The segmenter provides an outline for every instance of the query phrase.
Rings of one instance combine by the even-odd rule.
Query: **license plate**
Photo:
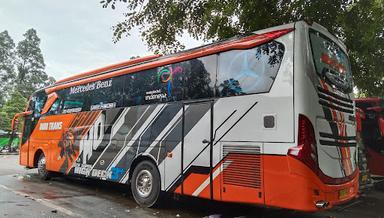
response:
[[[368,177],[367,175],[363,175],[362,178],[362,182],[365,183],[367,181]]]
[[[349,192],[349,189],[347,188],[345,189],[339,190],[339,199],[342,199],[347,197]]]

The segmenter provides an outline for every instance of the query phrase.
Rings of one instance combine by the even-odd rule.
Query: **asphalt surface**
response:
[[[0,155],[0,217],[210,217],[214,218],[229,217],[327,217],[384,217],[384,192],[373,189],[360,196],[360,198],[346,205],[343,205],[327,211],[309,214],[286,210],[281,210],[243,205],[214,202],[192,198],[175,199],[171,196],[164,197],[161,207],[153,209],[141,208],[137,206],[126,186],[91,180],[78,179],[65,177],[56,177],[49,181],[39,181],[36,170],[28,170],[18,165],[18,155]]]

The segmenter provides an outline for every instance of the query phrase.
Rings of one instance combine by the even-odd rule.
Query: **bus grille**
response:
[[[262,175],[261,170],[262,166],[261,155],[260,156],[261,150],[259,146],[237,146],[223,145],[223,156],[225,160],[223,164],[223,184],[228,185],[232,185],[241,186],[260,189],[262,186]]]

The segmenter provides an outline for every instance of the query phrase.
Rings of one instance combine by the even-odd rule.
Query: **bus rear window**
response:
[[[315,67],[318,75],[325,78],[335,85],[342,91],[348,93],[352,91],[352,75],[348,57],[342,49],[334,42],[329,39],[329,38],[318,32],[310,29],[310,38]]]

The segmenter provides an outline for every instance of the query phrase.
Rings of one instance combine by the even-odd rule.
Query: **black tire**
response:
[[[135,200],[140,206],[145,207],[153,207],[157,205],[159,201],[161,192],[160,181],[160,175],[156,165],[149,161],[141,161],[135,168],[132,175],[131,182],[131,191],[133,196]]]
[[[42,153],[39,158],[37,163],[38,175],[41,180],[49,180],[51,178],[51,174],[46,168],[46,162],[45,155]]]

